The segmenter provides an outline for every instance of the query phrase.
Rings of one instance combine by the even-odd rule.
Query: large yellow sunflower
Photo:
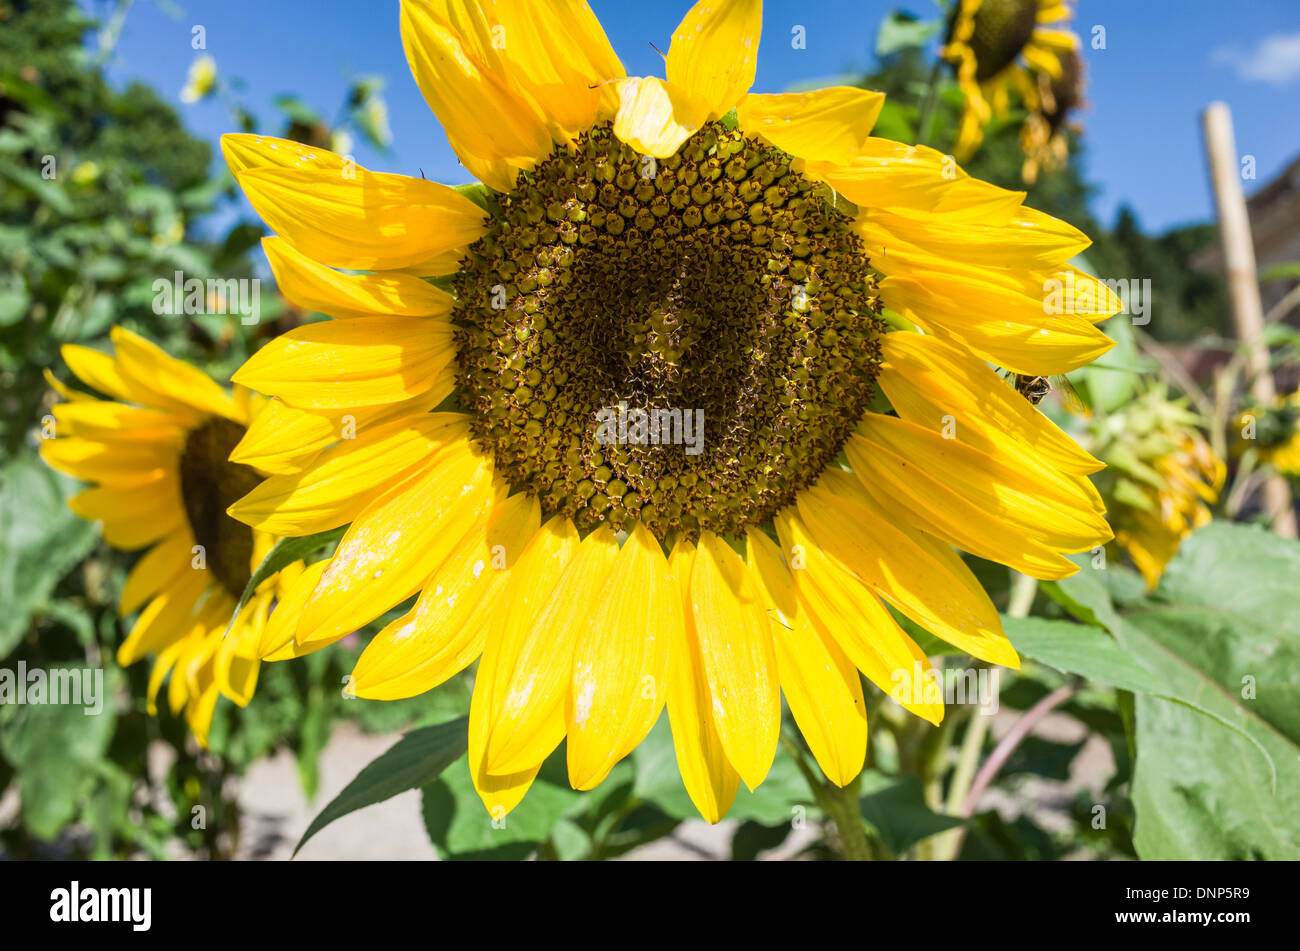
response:
[[[285,594],[300,623],[276,651],[306,651],[336,640],[417,594],[413,608],[373,638],[353,672],[356,696],[389,699],[425,692],[479,659],[469,725],[470,768],[485,805],[497,815],[519,802],[546,757],[565,739],[571,784],[591,789],[643,739],[666,705],[685,786],[705,819],[724,816],[742,780],[752,789],[765,778],[778,740],[781,691],[826,776],[843,786],[863,768],[867,734],[860,672],[887,691],[924,656],[886,605],[989,663],[1018,664],[993,605],[952,545],[1045,579],[1076,570],[1063,556],[1109,538],[1101,501],[1086,476],[1099,465],[1005,383],[989,364],[1038,375],[1074,369],[1112,346],[1091,322],[1118,310],[1118,301],[1065,262],[1089,243],[1074,227],[1022,206],[1023,196],[970,179],[935,152],[869,136],[884,97],[855,87],[785,95],[751,95],[762,18],[759,0],[708,0],[693,7],[673,35],[663,78],[627,76],[585,2],[402,2],[401,33],[413,75],[464,164],[489,187],[475,198],[425,179],[366,171],[335,155],[268,138],[227,135],[224,154],[253,206],[277,235],[265,243],[280,289],[291,301],[339,318],[297,328],[266,345],[236,373],[236,381],[278,398],[289,423],[269,448],[316,457],[299,472],[271,477],[229,511],[262,531],[297,536],[351,523],[334,554]],[[1044,287],[1069,288],[1068,313],[1045,316]],[[943,710],[920,692],[906,707],[936,723]],[[358,421],[354,440],[330,440],[339,413]]]
[[[253,572],[276,540],[228,517],[224,509],[257,485],[265,474],[227,459],[253,416],[254,395],[239,387],[232,396],[196,367],[170,357],[144,338],[119,327],[113,329],[114,356],[76,344],[61,350],[69,369],[91,388],[113,399],[105,401],[67,386],[47,372],[49,384],[68,401],[54,406],[54,437],[43,442],[40,455],[53,467],[95,485],[69,500],[69,505],[80,517],[101,523],[105,542],[124,551],[148,549],[129,572],[118,604],[121,616],[140,612],[116,657],[124,667],[150,654],[157,655],[148,686],[148,709],[154,713],[157,693],[169,671],[168,701],[173,714],[182,711],[194,735],[204,747],[219,694],[243,706],[252,697],[257,679],[261,642],[277,592],[303,572],[298,563],[263,581],[224,638],[236,604]]]
[[[1082,61],[1079,55],[1079,39],[1072,31],[1057,27],[1073,15],[1068,0],[957,0],[941,56],[952,63],[966,100],[953,153],[962,162],[971,156],[982,142],[985,128],[995,115],[1006,115],[1012,91],[1018,95],[1028,114],[1021,133],[1021,143],[1026,155],[1024,178],[1032,183],[1042,167],[1052,168],[1065,162],[1067,145],[1061,133],[1067,112],[1082,102]]]

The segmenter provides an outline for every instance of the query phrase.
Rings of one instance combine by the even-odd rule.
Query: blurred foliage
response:
[[[345,701],[341,685],[358,649],[326,652],[299,664],[265,665],[255,703],[244,709],[220,703],[208,754],[199,750],[179,719],[145,714],[147,663],[122,670],[111,659],[130,625],[114,609],[131,557],[108,549],[66,506],[77,484],[42,465],[34,449],[53,395],[41,375],[46,368],[69,380],[58,349],[67,342],[105,348],[110,325],[122,323],[223,380],[264,340],[300,318],[271,294],[263,294],[262,324],[248,327],[226,314],[178,318],[153,312],[154,281],[174,274],[249,278],[261,226],[238,222],[213,237],[203,222],[236,193],[225,169],[212,174],[213,149],[187,132],[175,110],[146,85],[112,88],[83,40],[94,25],[72,0],[0,0],[0,406],[0,668],[103,667],[108,698],[101,715],[85,717],[78,707],[0,705],[0,794],[17,793],[18,814],[0,829],[0,854],[15,857],[232,856],[240,845],[240,820],[233,782],[256,760],[282,748],[295,753],[305,790],[315,792],[317,756],[334,722],[346,712],[375,729],[393,729],[418,721],[417,705]],[[371,108],[379,86],[368,80],[344,110]]]

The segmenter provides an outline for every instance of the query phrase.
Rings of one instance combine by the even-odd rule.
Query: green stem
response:
[[[930,140],[930,128],[937,99],[939,82],[944,64],[944,60],[940,59],[934,63],[927,85],[926,93],[920,109],[917,126],[916,135],[918,145],[928,145]]]
[[[949,815],[960,816],[977,772],[978,762],[993,718],[977,711],[970,717],[944,807]],[[1006,615],[1020,619],[1028,616],[1038,589],[1037,580],[1015,571],[1012,576],[1012,583]],[[935,858],[953,861],[959,853],[964,837],[964,827],[941,834],[935,846]]]
[[[818,805],[834,823],[839,851],[844,859],[851,861],[864,861],[876,859],[877,855],[860,814],[857,799],[860,775],[844,787],[838,787],[831,783],[821,781],[805,761],[802,750],[784,731],[781,735],[781,741],[796,764],[808,785]]]

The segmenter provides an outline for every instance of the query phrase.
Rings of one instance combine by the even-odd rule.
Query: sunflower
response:
[[[1007,114],[1011,91],[1018,94],[1028,114],[1021,131],[1021,144],[1027,158],[1022,172],[1026,181],[1033,183],[1041,167],[1053,168],[1065,163],[1068,146],[1061,132],[1067,113],[1082,103],[1082,68],[1078,37],[1069,30],[1048,26],[1068,19],[1073,14],[1067,0],[957,0],[941,55],[953,65],[966,101],[953,154],[963,162],[980,146],[985,128],[994,116]]]
[[[778,741],[781,692],[826,777],[843,786],[862,770],[868,734],[860,672],[887,691],[924,656],[890,608],[988,663],[1018,664],[993,605],[952,545],[1045,579],[1077,570],[1061,553],[1085,550],[1109,538],[1102,502],[1086,476],[1100,466],[1000,378],[990,363],[1025,373],[1057,373],[1085,364],[1112,345],[1092,324],[1119,309],[1113,295],[1065,262],[1090,243],[1077,229],[1021,205],[1024,195],[972,180],[935,151],[870,137],[884,97],[856,87],[777,95],[751,94],[762,15],[759,0],[709,0],[692,8],[671,38],[665,77],[628,77],[585,2],[407,2],[401,3],[401,36],[415,79],[463,162],[484,184],[464,189],[363,169],[336,155],[265,137],[226,135],[223,153],[253,206],[275,233],[264,245],[284,296],[336,319],[295,328],[258,351],[234,377],[299,414],[267,448],[315,457],[298,472],[270,477],[229,510],[263,532],[301,536],[350,524],[333,557],[306,571],[277,613],[300,618],[270,649],[300,653],[331,643],[413,597],[414,605],[371,639],[352,674],[356,696],[392,700],[428,691],[478,660],[469,724],[469,767],[484,804],[496,816],[513,807],[563,740],[573,787],[591,789],[642,740],[666,706],[683,783],[703,817],[718,822],[743,782],[752,789],[765,779]],[[1042,293],[1052,281],[1070,289],[1068,312],[1047,317]],[[944,711],[919,688],[905,707],[934,723]],[[357,420],[355,439],[327,442],[339,413]]]
[[[1272,407],[1265,409],[1254,408],[1240,414],[1237,420],[1238,439],[1232,448],[1233,455],[1240,455],[1252,447],[1262,462],[1271,466],[1283,475],[1293,479],[1300,478],[1300,389],[1290,395],[1276,399]]]
[[[1212,520],[1210,506],[1216,502],[1227,470],[1202,434],[1200,418],[1181,401],[1170,400],[1163,387],[1147,391],[1119,413],[1106,417],[1096,428],[1092,451],[1108,465],[1099,480],[1101,492],[1108,505],[1117,546],[1127,552],[1152,589],[1185,537]]]
[[[116,657],[124,667],[152,653],[156,656],[148,687],[148,712],[156,713],[156,697],[169,671],[168,702],[173,713],[182,712],[195,736],[204,747],[219,694],[243,706],[254,693],[259,665],[259,647],[278,589],[302,573],[298,563],[263,581],[224,637],[238,598],[276,539],[227,517],[225,507],[258,485],[264,474],[227,459],[247,430],[253,411],[252,394],[240,387],[232,396],[199,369],[169,356],[140,336],[117,326],[111,333],[115,355],[76,345],[65,345],[61,352],[71,372],[110,401],[67,387],[46,370],[48,383],[67,401],[53,407],[54,438],[42,442],[41,455],[50,466],[95,485],[68,501],[78,516],[101,523],[104,541],[121,551],[147,550],[128,573],[118,607],[121,617],[140,611]]]

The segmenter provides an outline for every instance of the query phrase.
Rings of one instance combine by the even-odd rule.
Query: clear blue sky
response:
[[[1248,192],[1273,176],[1300,152],[1300,0],[1081,0],[1075,25],[1085,42],[1090,108],[1080,116],[1087,129],[1087,174],[1101,188],[1093,210],[1109,225],[1119,204],[1131,203],[1148,230],[1209,218],[1211,203],[1200,144],[1199,112],[1210,100],[1223,99],[1233,108],[1239,152],[1255,155],[1259,181],[1246,183]],[[357,159],[370,167],[455,182],[466,179],[408,73],[399,39],[397,3],[386,0],[167,0],[162,4],[137,2],[127,17],[111,72],[115,81],[141,78],[176,102],[192,57],[191,25],[202,24],[221,73],[246,81],[241,100],[265,121],[277,120],[270,101],[279,93],[294,92],[327,115],[339,106],[353,74],[385,75],[394,147],[383,159],[359,144]],[[932,0],[767,0],[756,91],[777,92],[796,82],[871,66],[876,25],[896,6],[928,18],[938,9]],[[649,44],[666,50],[671,32],[689,3],[662,0],[590,0],[630,74],[662,74],[662,63]],[[228,112],[219,102],[180,106],[189,129],[212,142],[231,127]],[[793,50],[789,38],[795,23],[807,28],[807,50]],[[1093,26],[1106,28],[1106,50],[1090,49]],[[87,8],[103,17],[105,0],[82,0]]]

